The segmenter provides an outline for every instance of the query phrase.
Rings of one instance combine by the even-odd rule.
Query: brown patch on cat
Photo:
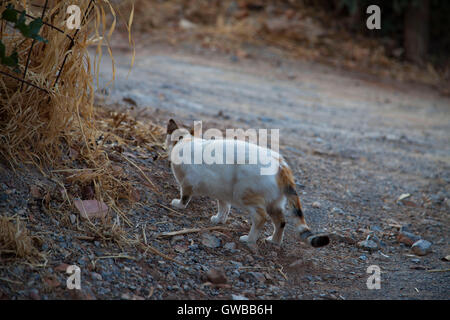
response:
[[[277,176],[277,182],[280,189],[285,195],[289,203],[293,206],[294,210],[295,217],[297,218],[295,223],[296,227],[305,226],[305,228],[308,228],[304,217],[300,200],[297,193],[295,189],[295,183],[294,178],[292,172],[289,167],[281,164]]]
[[[243,203],[244,204],[248,206],[259,207],[257,208],[266,206],[265,205],[265,200],[263,196],[251,190],[246,190],[243,194],[242,198],[241,199]]]
[[[286,227],[285,226],[285,222],[283,213],[281,209],[279,208],[273,208],[269,207],[267,211],[268,214],[271,218],[275,226],[282,228]]]
[[[282,191],[286,189],[286,187],[294,187],[295,183],[294,178],[292,172],[289,167],[280,164],[278,173],[276,179],[277,177],[277,183],[279,187],[280,190]]]

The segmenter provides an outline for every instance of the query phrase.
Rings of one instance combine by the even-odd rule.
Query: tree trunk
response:
[[[421,0],[419,1],[410,1],[405,13],[404,26],[404,46],[406,59],[419,64],[423,63],[428,50],[429,30],[429,0]]]

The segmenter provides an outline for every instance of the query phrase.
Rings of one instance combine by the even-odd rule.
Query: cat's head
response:
[[[190,129],[179,127],[177,123],[172,119],[170,119],[167,124],[166,135],[165,146],[169,153],[176,144],[183,139],[185,139],[192,136],[193,134],[194,128]]]

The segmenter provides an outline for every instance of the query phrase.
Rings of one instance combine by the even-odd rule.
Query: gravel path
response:
[[[347,298],[450,298],[449,272],[428,272],[424,269],[448,269],[448,263],[440,259],[449,254],[450,166],[450,101],[423,87],[379,80],[289,60],[277,55],[252,54],[258,58],[243,60],[233,56],[163,48],[156,48],[138,55],[132,75],[126,80],[119,76],[109,97],[114,101],[133,101],[143,113],[164,121],[171,116],[186,121],[203,120],[205,128],[280,128],[281,150],[294,168],[308,220],[315,229],[338,233],[342,239],[343,234],[356,241],[364,240],[371,231],[382,239],[380,250],[374,253],[366,253],[355,245],[338,240],[327,248],[316,250],[300,248],[293,233],[287,236],[284,251],[286,262],[292,263],[300,259],[299,265],[311,263],[309,268],[294,267],[285,286],[309,286],[314,293],[327,288],[331,295],[334,289]],[[433,243],[433,253],[424,257],[413,256],[409,247],[398,243],[395,224],[408,226],[415,233]],[[382,290],[367,290],[365,283],[367,278],[366,267],[373,264],[379,265],[382,271]],[[128,55],[118,56],[118,75],[127,72]],[[308,272],[326,274],[336,280],[307,280]],[[401,194],[411,194],[407,201],[396,202]]]

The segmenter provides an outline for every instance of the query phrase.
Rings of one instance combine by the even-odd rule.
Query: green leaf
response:
[[[41,18],[38,18],[34,20],[29,24],[30,31],[32,35],[38,35],[39,31],[43,24],[43,22]]]
[[[1,60],[2,64],[6,65],[7,66],[13,67],[17,67],[18,63],[18,54],[15,50],[9,57],[2,57]]]
[[[25,11],[22,11],[19,17],[16,22],[16,25],[20,25],[18,24],[23,25],[21,24],[25,25],[25,19],[26,21],[25,15]]]
[[[4,11],[3,11],[2,15],[2,19],[3,19],[10,22],[16,22],[17,20],[17,13],[13,8],[11,4],[10,3]]]
[[[30,29],[26,24],[22,23],[23,24],[16,24],[16,29],[17,29],[21,32],[24,37],[31,38],[31,34]]]
[[[48,40],[45,39],[39,35],[32,35],[32,38],[38,41],[45,42],[43,43],[48,43]]]

